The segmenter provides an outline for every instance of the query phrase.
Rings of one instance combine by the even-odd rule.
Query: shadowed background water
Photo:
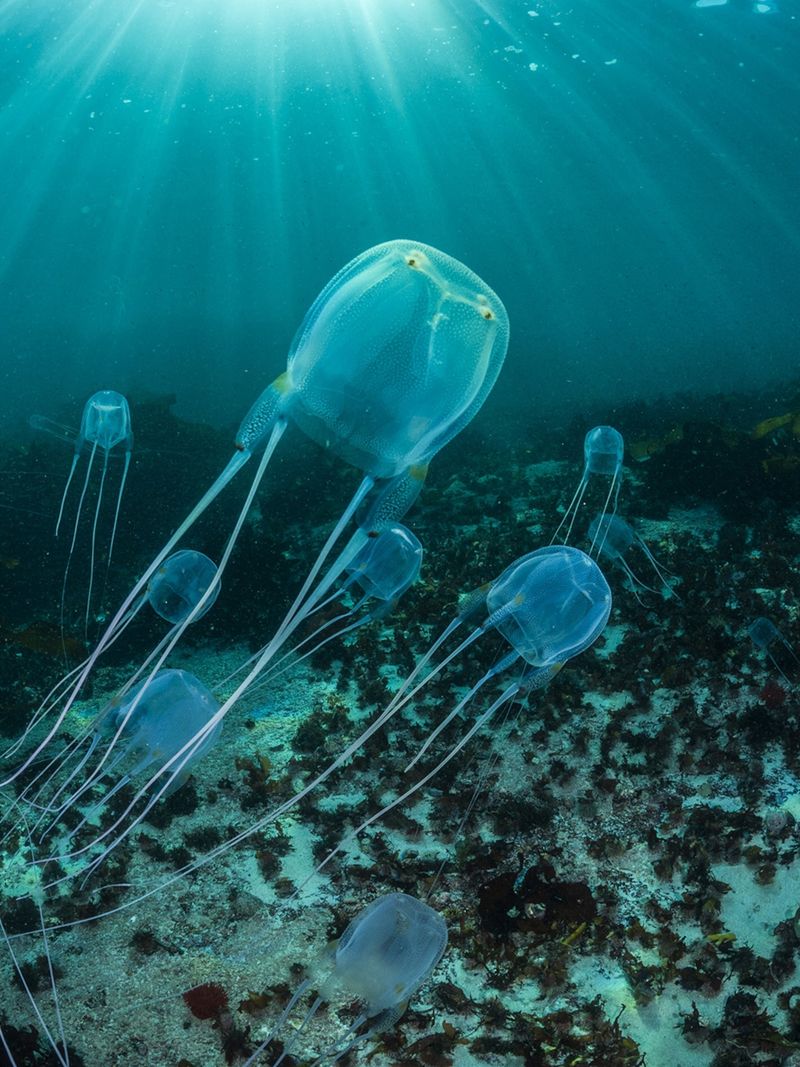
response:
[[[583,0],[575,4],[457,0],[200,0],[191,4],[166,0],[8,0],[0,5],[0,346],[0,424],[12,429],[32,411],[77,420],[84,400],[96,388],[177,393],[179,414],[223,424],[237,420],[281,367],[301,315],[330,276],[365,246],[403,235],[431,243],[464,260],[502,295],[513,325],[508,363],[481,420],[512,413],[686,389],[727,391],[796,373],[800,265],[798,23],[790,6],[760,15],[750,2],[700,8],[685,0]]]

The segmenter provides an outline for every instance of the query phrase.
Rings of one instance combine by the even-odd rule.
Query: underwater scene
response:
[[[0,0],[0,1067],[417,1067],[800,1067],[800,50],[798,6],[784,0],[192,0]]]

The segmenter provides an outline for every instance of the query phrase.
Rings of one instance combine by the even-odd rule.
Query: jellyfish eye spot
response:
[[[489,310],[488,309],[483,312],[483,315],[484,319],[489,320],[493,319],[493,313]]]
[[[415,257],[408,257],[406,261],[408,266],[412,268],[418,268],[418,263]]]
[[[367,534],[368,539],[369,538],[373,538],[373,539],[378,537],[378,531],[374,530],[370,530]]]

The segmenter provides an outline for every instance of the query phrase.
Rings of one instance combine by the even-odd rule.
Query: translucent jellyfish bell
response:
[[[199,551],[183,549],[168,557],[149,582],[147,598],[154,611],[167,621],[176,624],[183,622],[200,602],[212,583],[217,571],[216,565],[210,558]],[[214,604],[221,590],[221,584],[217,583],[209,596],[192,617],[193,622],[204,616]]]
[[[552,676],[553,670],[589,647],[603,631],[608,620],[612,601],[610,587],[596,563],[582,551],[568,546],[549,546],[528,554],[507,568],[492,585],[486,597],[486,605],[496,628],[523,659],[541,673],[541,678]]]
[[[136,773],[155,761],[167,759],[176,752],[212,718],[220,704],[198,678],[185,670],[168,669],[159,671],[152,680],[144,680],[131,689],[122,701],[109,707],[98,724],[98,729],[106,736],[119,732],[124,739],[122,758],[134,757],[137,763],[131,773]],[[187,764],[193,764],[215,743],[221,731],[221,723],[217,723],[193,752]]]
[[[402,524],[394,524],[368,537],[366,544],[346,569],[350,579],[360,585],[366,595],[387,602],[397,600],[418,578],[423,556],[423,546],[414,533]]]
[[[402,1015],[410,998],[430,976],[444,953],[449,938],[443,917],[427,904],[405,893],[393,892],[380,897],[363,909],[350,923],[335,946],[330,960],[331,972],[322,983],[312,977],[305,980],[295,993],[270,1034],[244,1066],[252,1064],[279,1033],[299,999],[316,980],[320,990],[274,1067],[278,1067],[302,1037],[307,1025],[324,1002],[359,1000],[363,1010],[339,1040],[321,1053],[313,1062],[317,1064],[329,1059],[334,1062],[378,1032],[394,1024]],[[369,1019],[375,1020],[367,1032],[359,1037],[353,1035]]]
[[[185,670],[167,669],[141,681],[127,692],[123,699],[114,701],[100,713],[91,736],[89,747],[67,780],[72,783],[98,746],[105,754],[93,771],[69,797],[55,805],[52,801],[44,810],[56,816],[42,834],[43,838],[85,794],[107,776],[123,771],[108,791],[71,833],[72,838],[111,797],[138,775],[164,765],[207,727],[220,705],[199,679]],[[178,771],[167,793],[175,792],[186,781],[193,767],[208,751],[220,736],[222,723],[217,721],[193,748],[181,758]],[[142,817],[149,811],[161,794],[148,798]],[[87,876],[105,857],[105,852],[83,873]],[[91,845],[67,853],[74,858],[87,851]],[[102,840],[105,834],[99,834],[91,844]],[[56,794],[56,800],[64,790],[63,784]],[[66,854],[48,859],[66,859]]]
[[[64,624],[64,606],[68,574],[76,542],[80,517],[97,449],[103,450],[103,465],[92,527],[88,593],[86,602],[85,625],[87,629],[93,589],[97,528],[110,451],[118,445],[124,445],[125,456],[123,473],[120,481],[111,536],[107,553],[107,566],[111,561],[123,492],[129,468],[133,441],[130,411],[126,398],[114,390],[103,390],[92,395],[86,402],[82,417],[80,432],[76,440],[73,460],[61,500],[56,527],[56,537],[59,532],[69,489],[81,454],[86,445],[92,444],[84,483],[79,500],[64,578],[61,601],[62,633]]]
[[[584,446],[585,465],[587,472],[615,477],[621,469],[624,453],[624,443],[622,435],[615,429],[609,426],[598,426],[589,431],[585,437]]]
[[[569,524],[563,541],[568,542],[578,513],[581,507],[591,476],[610,477],[611,481],[600,516],[605,515],[613,497],[612,516],[616,511],[622,477],[622,469],[624,454],[624,442],[621,434],[611,426],[599,426],[592,429],[586,434],[584,442],[584,468],[581,479],[552,539],[552,543],[556,542],[565,524]],[[593,542],[591,551],[595,548]]]
[[[378,478],[390,478],[413,466],[423,466],[475,415],[497,378],[508,344],[508,323],[504,307],[492,290],[465,265],[435,248],[406,240],[396,240],[373,247],[352,261],[329,282],[308,312],[289,355],[285,387],[289,393],[288,415],[313,439],[358,468]]]
[[[447,927],[441,915],[428,905],[404,893],[394,892],[381,897],[371,903],[349,924],[339,941],[335,951],[334,962],[336,982],[365,1003],[367,1016],[371,1017],[385,1010],[392,1010],[407,1001],[427,979],[442,957],[447,944]]]
[[[120,443],[128,444],[131,436],[131,422],[130,411],[127,399],[121,394],[112,390],[103,390],[92,395],[86,403],[82,417],[80,436],[87,442],[96,443],[108,451]]]

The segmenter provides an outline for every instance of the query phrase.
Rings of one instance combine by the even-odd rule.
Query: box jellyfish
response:
[[[313,1062],[335,1062],[376,1034],[395,1024],[403,1014],[411,997],[426,982],[441,959],[447,944],[447,928],[442,916],[427,904],[405,893],[393,892],[377,898],[355,917],[310,976],[301,983],[267,1037],[243,1067],[249,1067],[281,1032],[301,998],[312,987],[319,991],[297,1026],[291,1039],[272,1067],[278,1067],[303,1038],[309,1023],[324,1003],[338,1008],[357,1000],[362,1010],[338,1041],[321,1052]],[[356,1032],[367,1022],[367,1031],[358,1037]]]
[[[347,566],[340,587],[308,613],[307,619],[360,588],[361,594],[352,605],[314,629],[312,633],[275,661],[248,692],[253,692],[264,687],[291,667],[312,655],[329,642],[342,637],[368,622],[385,617],[391,612],[400,598],[418,578],[423,558],[423,547],[416,535],[404,525],[395,523],[380,531],[370,531],[359,552]],[[216,691],[264,653],[265,646],[214,687]]]
[[[494,677],[511,671],[513,679],[453,745],[435,768],[355,830],[352,837],[412,795],[435,776],[505,704],[547,684],[567,662],[591,646],[605,629],[612,603],[610,588],[596,562],[581,550],[567,546],[548,546],[521,557],[496,579],[471,595],[399,688],[386,709],[317,776],[293,796],[251,826],[189,866],[189,870],[211,860],[287,813],[354,755],[388,721],[446,667],[458,658],[474,643],[494,632],[501,636],[508,647],[491,669],[482,675],[450,709],[409,764],[409,770],[447,726],[476,698],[482,688]],[[106,847],[106,854],[119,844],[137,823],[129,820],[137,801],[146,794],[144,788],[102,837],[120,831]],[[428,664],[456,630],[466,624],[473,625],[472,631],[433,667]]]
[[[657,561],[647,545],[631,525],[619,516],[597,514],[588,527],[588,536],[592,545],[597,547],[599,557],[604,557],[610,563],[619,567],[626,574],[635,597],[639,600],[638,589],[658,593],[656,589],[646,584],[636,575],[625,557],[629,550],[636,546],[650,565],[660,581],[665,595],[681,599],[673,589],[666,576],[667,572]]]
[[[586,434],[584,442],[584,468],[580,481],[552,539],[551,544],[556,542],[565,524],[569,524],[563,541],[568,543],[576,519],[592,476],[610,480],[601,515],[605,515],[611,503],[613,515],[616,511],[622,477],[622,468],[624,452],[624,442],[621,434],[611,426],[597,426]]]
[[[111,535],[107,552],[107,566],[111,562],[121,503],[129,468],[133,442],[129,403],[122,394],[112,390],[103,390],[92,395],[85,404],[72,462],[61,500],[55,531],[58,536],[70,487],[81,455],[87,446],[91,445],[85,477],[77,508],[62,588],[61,607],[62,633],[66,590],[70,566],[76,543],[80,517],[98,447],[103,453],[103,463],[92,526],[90,555],[89,580],[85,614],[85,629],[88,625],[93,588],[97,530],[110,453],[118,444],[124,447],[124,465],[118,491]]]
[[[115,700],[102,711],[95,722],[89,741],[89,754],[100,746],[113,754],[99,770],[95,770],[65,799],[61,799],[67,785],[77,777],[73,772],[46,806],[45,814],[52,817],[40,834],[40,839],[48,836],[79,800],[104,778],[111,778],[111,786],[100,800],[87,811],[70,834],[70,840],[129,782],[163,764],[182,748],[187,740],[213,719],[219,705],[207,688],[192,674],[184,670],[168,669],[141,681],[128,692],[123,700]],[[183,786],[194,766],[217,741],[222,727],[219,721],[204,736],[203,743],[180,761],[179,773],[173,777],[168,794]],[[92,846],[88,845],[57,856],[50,856],[38,863],[82,855]],[[162,794],[146,797],[142,817],[150,810]],[[84,873],[88,875],[99,863],[95,860]]]

